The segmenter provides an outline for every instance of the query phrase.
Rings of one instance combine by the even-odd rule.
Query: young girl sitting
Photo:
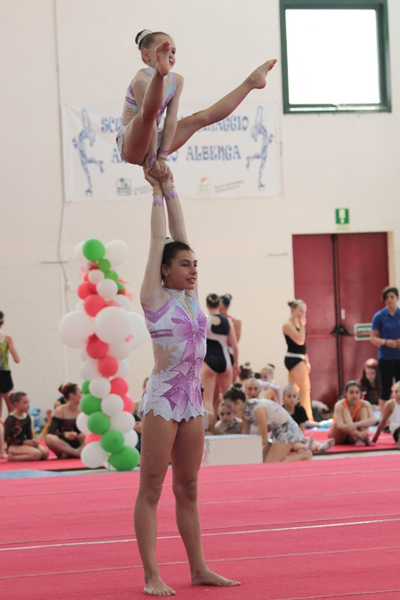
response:
[[[360,383],[354,380],[349,380],[345,386],[345,394],[343,399],[338,401],[335,405],[333,419],[328,434],[330,438],[334,438],[336,444],[352,444],[363,443],[367,446],[370,446],[369,435],[369,427],[375,424],[375,418],[370,403],[361,399],[361,387]]]
[[[240,434],[242,427],[242,419],[236,417],[232,409],[234,404],[229,400],[222,400],[218,407],[218,420],[215,425],[215,429],[216,433],[221,435],[234,434]]]
[[[306,448],[303,434],[299,427],[284,408],[272,400],[259,398],[261,388],[257,379],[251,378],[245,382],[245,391],[247,399],[244,411],[244,420],[242,433],[249,433],[251,424],[255,424],[262,438],[264,462],[273,462],[307,460],[312,459],[312,452]],[[271,443],[268,439],[268,428],[271,432]],[[295,454],[288,454],[294,449]]]
[[[172,37],[163,32],[153,32],[149,30],[144,30],[137,34],[135,40],[146,68],[140,70],[129,85],[126,94],[121,122],[117,136],[117,145],[122,158],[132,164],[143,165],[146,160],[146,168],[152,167],[151,174],[158,179],[168,180],[170,172],[165,162],[169,154],[179,149],[197,131],[203,127],[222,120],[230,115],[239,105],[252,89],[264,88],[266,84],[266,76],[276,63],[275,59],[266,62],[248,76],[244,82],[226,96],[210,107],[178,121],[179,100],[183,85],[183,77],[171,71],[175,63],[176,46]],[[160,122],[166,109],[166,116],[163,129]]]
[[[382,417],[372,441],[376,442],[389,421],[390,432],[397,444],[397,446],[400,450],[400,381],[397,381],[394,386],[393,390],[394,394],[394,398],[386,402],[385,405]]]
[[[48,449],[39,445],[39,441],[34,439],[32,431],[32,422],[29,413],[29,399],[24,392],[16,392],[10,396],[13,410],[6,419],[5,424],[5,440],[8,446],[8,461],[35,461],[48,459]]]
[[[305,426],[308,419],[305,409],[300,405],[298,392],[294,385],[288,384],[283,391],[283,403],[284,407],[303,432],[304,432]],[[313,452],[315,451],[320,452],[325,452],[335,444],[335,441],[332,437],[322,444],[316,441],[311,434],[308,438],[304,438],[303,440],[307,447]]]
[[[62,393],[66,400],[65,404],[60,406],[56,409],[50,425],[49,432],[45,437],[45,441],[48,447],[56,454],[58,458],[75,458],[79,457],[84,446],[85,435],[79,431],[76,424],[76,420],[80,412],[79,405],[82,393],[78,385],[73,383],[67,383],[62,389]]]

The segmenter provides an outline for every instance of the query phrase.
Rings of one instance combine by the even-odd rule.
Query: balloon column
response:
[[[96,239],[90,239],[76,246],[75,252],[82,263],[84,279],[76,291],[80,299],[75,311],[65,314],[59,324],[59,333],[62,340],[69,347],[82,349],[82,364],[80,373],[83,378],[81,408],[77,421],[78,428],[87,435],[81,457],[83,463],[90,468],[96,468],[107,462],[116,470],[131,470],[139,464],[139,453],[136,448],[138,437],[133,428],[135,423],[133,415],[134,403],[128,392],[126,377],[128,373],[128,357],[130,350],[142,344],[148,335],[143,317],[130,311],[130,301],[126,294],[125,288],[115,268],[128,257],[128,247],[123,241],[113,241],[106,245]]]

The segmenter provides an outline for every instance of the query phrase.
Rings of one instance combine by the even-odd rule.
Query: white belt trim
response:
[[[287,357],[300,358],[303,360],[307,359],[306,358],[306,355],[302,354],[292,353],[288,352],[284,355]]]

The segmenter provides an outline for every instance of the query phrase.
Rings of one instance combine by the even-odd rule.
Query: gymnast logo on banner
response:
[[[179,188],[180,195],[186,199],[211,198],[260,198],[278,196],[282,193],[280,115],[277,104],[262,102],[264,93],[259,93],[256,103],[248,97],[234,113],[224,120],[204,128],[192,136],[184,146],[170,156],[168,160]],[[65,195],[66,201],[102,201],[135,199],[140,196],[150,196],[150,188],[144,180],[141,168],[124,162],[120,156],[115,141],[119,122],[118,107],[73,106],[62,105],[62,119]],[[181,111],[180,118],[191,114],[190,107],[184,106]]]

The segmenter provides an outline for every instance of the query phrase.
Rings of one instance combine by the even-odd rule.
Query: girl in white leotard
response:
[[[165,33],[144,30],[137,34],[135,41],[147,68],[139,71],[129,85],[125,100],[121,125],[117,135],[117,144],[123,159],[132,164],[142,165],[146,162],[147,168],[152,168],[151,174],[164,181],[171,175],[165,161],[169,154],[179,149],[197,131],[203,127],[222,120],[232,113],[252,89],[265,87],[267,73],[276,64],[276,59],[268,61],[255,70],[242,84],[209,108],[177,121],[179,99],[183,85],[183,77],[171,71],[175,63],[176,46],[172,37]],[[166,108],[166,117],[163,130],[159,131],[162,115]]]
[[[140,482],[134,513],[136,535],[145,575],[145,593],[155,596],[175,596],[175,591],[163,582],[158,568],[156,556],[157,522],[157,507],[168,466],[172,464],[173,489],[176,501],[177,524],[187,552],[193,585],[233,586],[238,584],[211,571],[206,564],[202,548],[197,499],[197,481],[204,448],[204,428],[199,373],[205,350],[206,318],[199,306],[197,290],[197,260],[189,245],[180,203],[172,182],[161,184],[147,173],[146,177],[153,189],[150,251],[140,295],[141,304],[145,312],[146,322],[152,338],[155,363],[144,393],[140,407],[142,422]],[[174,242],[166,244],[166,219],[164,207],[165,196],[169,227]]]

